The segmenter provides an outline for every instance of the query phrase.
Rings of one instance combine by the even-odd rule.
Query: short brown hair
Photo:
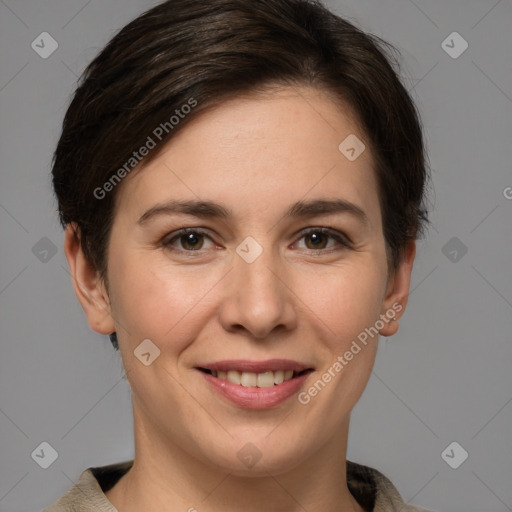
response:
[[[376,36],[368,34],[313,0],[169,0],[151,8],[120,30],[83,72],[63,122],[62,132],[53,157],[53,181],[62,226],[75,221],[80,231],[80,239],[85,255],[106,282],[108,241],[114,215],[117,187],[108,185],[108,192],[98,197],[105,184],[125,175],[134,151],[143,146],[157,126],[164,126],[157,147],[144,157],[145,163],[154,158],[166,142],[202,111],[238,94],[253,91],[268,85],[308,85],[328,91],[351,106],[364,130],[375,160],[385,239],[391,268],[397,269],[405,243],[419,237],[428,218],[423,206],[428,175],[420,117],[412,99],[398,77],[398,60],[391,55],[396,49]],[[196,104],[175,122],[184,105],[191,105],[191,98]]]

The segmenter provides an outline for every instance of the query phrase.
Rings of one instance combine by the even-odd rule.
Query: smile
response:
[[[238,361],[221,362],[198,368],[208,383],[211,389],[237,406],[252,409],[262,409],[277,406],[298,392],[313,369],[292,361],[282,360],[274,360],[266,362]]]
[[[287,370],[267,371],[262,373],[242,372],[234,370],[228,371],[203,370],[222,380],[226,380],[234,384],[246,387],[250,387],[267,388],[279,385],[307,371],[297,373],[292,370]]]

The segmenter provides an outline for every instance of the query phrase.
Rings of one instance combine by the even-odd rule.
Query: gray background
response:
[[[510,0],[349,0],[328,3],[335,11],[398,46],[402,53],[403,77],[423,115],[436,193],[431,195],[433,226],[419,246],[408,309],[397,336],[381,339],[375,368],[366,390],[352,417],[348,458],[379,469],[391,479],[405,499],[434,510],[450,512],[502,512],[512,510],[512,345],[512,280],[511,263],[512,173],[512,4]],[[86,468],[133,458],[133,433],[130,392],[120,361],[107,339],[90,330],[72,289],[62,246],[63,238],[50,185],[50,162],[66,107],[79,74],[102,46],[128,21],[157,2],[137,0],[0,0],[0,123],[1,165],[0,214],[1,218],[0,279],[0,511],[40,510],[61,496]],[[43,31],[49,32],[60,46],[44,60],[30,46]],[[469,458],[455,470],[440,455],[454,440],[468,452]],[[48,442],[59,455],[48,469],[41,468],[31,455],[41,442]],[[470,44],[458,58],[451,58],[441,44],[455,30]],[[462,452],[457,446],[449,456],[457,462]],[[456,52],[461,43],[447,40]]]

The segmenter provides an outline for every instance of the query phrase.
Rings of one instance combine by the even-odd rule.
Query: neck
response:
[[[311,457],[285,472],[260,471],[259,476],[238,476],[230,471],[210,463],[204,463],[177,445],[169,446],[169,439],[163,440],[154,432],[150,433],[135,422],[135,456],[133,466],[105,496],[121,512],[133,512],[141,510],[148,512],[162,512],[180,510],[191,512],[237,512],[242,509],[247,512],[276,511],[302,512],[306,510],[328,512],[365,512],[348,490],[346,480],[346,446],[348,434],[348,422],[340,437],[327,443]]]

